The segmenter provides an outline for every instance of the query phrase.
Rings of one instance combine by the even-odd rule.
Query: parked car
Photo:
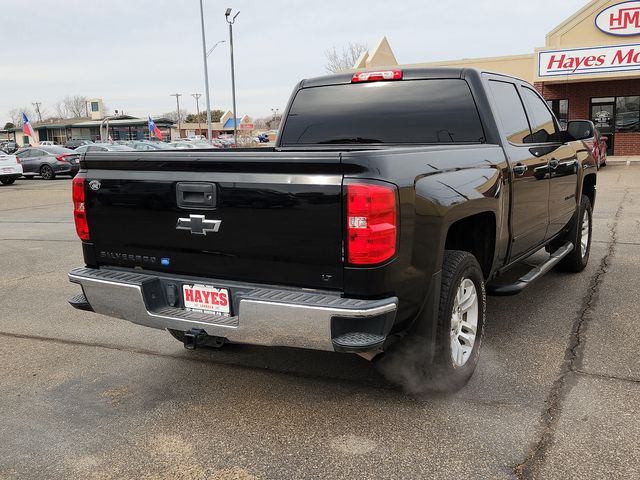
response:
[[[83,139],[71,139],[73,140],[68,140],[64,145],[65,148],[74,149],[78,148],[79,146],[92,144],[93,143],[91,140]]]
[[[81,154],[87,152],[97,152],[120,151],[132,151],[135,149],[126,145],[103,143],[91,143],[93,144],[83,145],[75,149],[75,153]]]
[[[486,295],[516,295],[554,267],[567,272],[582,272],[589,261],[597,169],[593,156],[583,145],[585,122],[570,122],[576,137],[560,129],[557,119],[533,86],[517,78],[465,68],[418,68],[338,74],[299,82],[290,100],[275,148],[257,148],[234,152],[214,150],[193,155],[182,150],[163,153],[140,168],[139,155],[125,152],[114,154],[112,163],[88,153],[73,186],[76,230],[83,243],[84,265],[71,271],[68,278],[82,288],[69,302],[75,307],[168,331],[192,350],[200,345],[222,346],[226,341],[354,353],[373,358],[384,352],[377,365],[395,379],[406,378],[423,389],[451,391],[463,387],[475,370],[484,334],[494,334],[495,324],[485,332]],[[503,274],[525,259],[538,263],[518,279]],[[529,258],[544,248],[549,254],[544,258]]]
[[[15,153],[23,167],[23,176],[31,178],[39,175],[45,180],[52,180],[58,175],[68,175],[72,177],[76,175],[79,169],[79,155],[72,150],[59,146],[39,146],[33,147],[22,148]]]
[[[590,150],[596,161],[596,164],[598,169],[603,166],[606,166],[607,156],[607,143],[608,137],[602,135],[600,131],[592,121],[585,121],[578,124],[574,123],[569,125],[568,131],[571,135],[578,136],[585,135],[588,137],[583,140]],[[581,131],[575,131],[580,125]]]
[[[16,179],[22,176],[23,171],[22,166],[16,156],[8,154],[0,153],[0,183],[6,185],[10,185],[14,183]]]
[[[174,148],[168,143],[161,142],[137,141],[131,141],[126,145],[136,150],[142,151],[155,150],[169,150]]]
[[[0,150],[1,150],[8,154],[12,154],[16,152],[19,148],[18,144],[14,141],[12,140],[8,140],[10,141],[3,142],[0,146]]]
[[[212,149],[219,148],[215,146],[206,142],[196,141],[176,141],[168,144],[175,149],[181,150],[188,149]]]

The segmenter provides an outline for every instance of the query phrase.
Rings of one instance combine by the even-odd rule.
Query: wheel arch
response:
[[[493,269],[496,246],[496,228],[497,220],[494,211],[482,211],[457,220],[451,223],[447,230],[444,246],[445,250],[459,250],[468,252],[475,256],[482,270],[485,279],[489,278]]]

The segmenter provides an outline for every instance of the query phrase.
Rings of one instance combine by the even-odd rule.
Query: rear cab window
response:
[[[530,127],[523,104],[518,93],[515,83],[495,80],[489,80],[489,84],[496,106],[496,112],[502,126],[503,133],[509,142],[515,144],[519,144],[530,143],[531,135]]]
[[[463,79],[423,79],[334,85],[303,88],[297,92],[284,125],[281,142],[282,146],[320,145],[394,144],[485,143],[485,136],[477,108],[468,84]]]

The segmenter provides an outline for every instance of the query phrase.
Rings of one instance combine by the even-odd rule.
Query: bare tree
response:
[[[283,115],[278,113],[273,115],[260,118],[256,119],[254,123],[255,128],[260,129],[266,129],[270,130],[277,129],[279,126]]]
[[[66,106],[71,117],[74,118],[87,117],[87,106],[88,98],[84,96],[78,95],[74,95],[72,96],[67,96],[62,100]]]
[[[22,107],[13,109],[8,112],[10,118],[12,123],[17,126],[22,126],[23,122],[22,121],[22,114],[24,113],[31,122],[34,122],[35,120],[32,110],[26,107]]]
[[[81,118],[87,116],[88,108],[87,104],[88,102],[88,98],[80,95],[65,96],[62,100],[57,102],[54,106],[55,116],[61,118]]]
[[[54,108],[55,112],[55,116],[59,118],[69,118],[70,115],[68,110],[66,106],[63,101],[59,101],[55,103]]]
[[[166,118],[174,122],[178,122],[178,112],[179,111],[175,110],[173,111],[167,112],[160,115],[159,117],[164,118]],[[191,114],[185,110],[180,109],[180,117],[184,122],[184,119]]]
[[[352,69],[355,63],[363,52],[367,51],[369,47],[365,44],[356,42],[350,42],[347,47],[343,47],[342,51],[338,52],[335,46],[325,51],[326,63],[325,68],[328,73],[337,73],[345,70]]]

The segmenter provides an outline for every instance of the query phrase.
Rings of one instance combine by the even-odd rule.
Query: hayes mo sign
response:
[[[563,76],[640,70],[640,44],[585,48],[565,50],[543,51],[538,53],[538,77]]]
[[[613,35],[627,36],[632,35],[640,35],[640,1],[635,0],[620,3],[609,7],[600,12],[595,19],[596,26],[603,32]]]

